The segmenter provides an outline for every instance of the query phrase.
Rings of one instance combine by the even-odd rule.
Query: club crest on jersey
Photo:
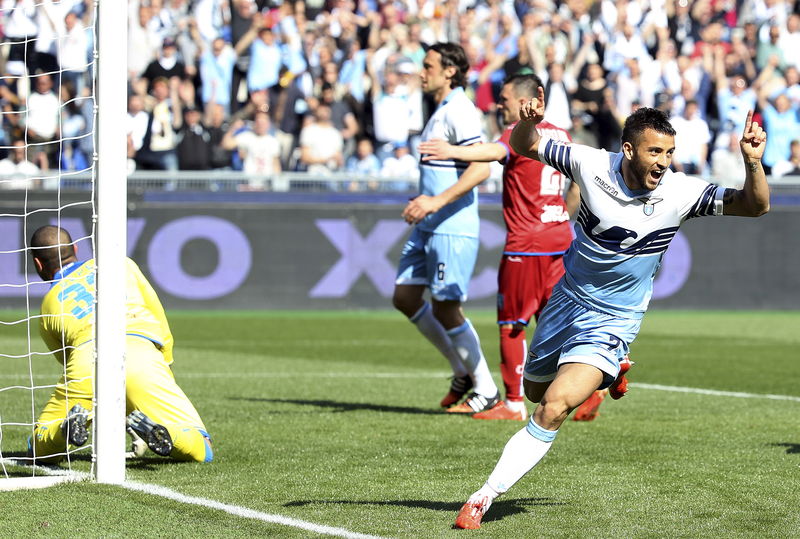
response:
[[[643,211],[646,216],[650,216],[653,215],[655,209],[655,205],[663,199],[659,198],[641,198],[637,200],[640,200],[643,204]]]

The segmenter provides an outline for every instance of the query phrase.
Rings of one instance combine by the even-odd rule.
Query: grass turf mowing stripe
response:
[[[264,522],[288,526],[326,535],[330,535],[350,539],[382,539],[378,536],[362,534],[339,528],[323,525],[274,514],[265,513],[234,505],[223,503],[209,499],[185,495],[164,487],[148,484],[128,481],[120,485],[124,488],[162,497],[182,503],[190,504],[223,511],[235,516],[259,520]]]

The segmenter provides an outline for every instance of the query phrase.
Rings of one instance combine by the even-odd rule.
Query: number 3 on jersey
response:
[[[445,263],[439,263],[437,267],[437,279],[440,281],[444,281],[445,273]]]

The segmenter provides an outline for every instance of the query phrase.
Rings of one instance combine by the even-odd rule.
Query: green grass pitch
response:
[[[176,343],[175,377],[199,410],[214,439],[216,460],[212,465],[178,464],[155,458],[128,463],[128,479],[252,510],[383,537],[640,537],[800,537],[800,312],[653,312],[649,313],[632,351],[631,391],[622,401],[606,401],[596,422],[566,422],[546,459],[492,507],[478,533],[450,529],[457,511],[467,496],[483,483],[508,439],[523,423],[478,421],[439,413],[436,405],[447,389],[447,364],[401,315],[391,312],[169,312]],[[32,491],[0,492],[0,537],[315,537],[311,531],[255,520],[111,486],[79,483]],[[0,391],[0,418],[5,421],[40,407],[50,390],[37,390],[34,403],[17,392]],[[498,373],[497,331],[491,312],[471,312],[493,372]],[[0,348],[8,355],[24,353],[28,344],[24,328],[7,326],[0,335]],[[27,360],[4,357],[0,388],[25,382]],[[50,355],[34,359],[35,382],[43,384],[56,380],[60,368]],[[5,456],[24,450],[24,431],[6,426],[0,446]],[[709,394],[658,389],[654,385],[741,393]],[[31,335],[35,350],[43,350],[35,330]],[[89,463],[80,459],[74,466],[87,471]],[[793,397],[781,400],[762,397],[767,394]],[[4,321],[16,314],[0,311]]]

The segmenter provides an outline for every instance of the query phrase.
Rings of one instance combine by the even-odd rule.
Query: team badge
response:
[[[650,216],[653,215],[655,209],[655,205],[663,199],[659,198],[654,198],[643,198],[637,199],[643,202],[643,211],[646,216]]]

